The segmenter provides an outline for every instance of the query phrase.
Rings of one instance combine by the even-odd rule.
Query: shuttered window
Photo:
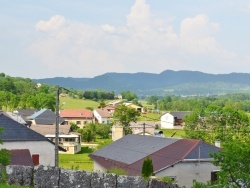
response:
[[[33,154],[32,157],[34,165],[39,165],[39,154]]]

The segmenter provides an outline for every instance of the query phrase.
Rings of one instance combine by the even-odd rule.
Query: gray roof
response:
[[[6,112],[12,119],[22,124],[26,124],[27,122],[25,121],[28,121],[24,116],[16,114],[12,112]]]
[[[55,124],[56,120],[56,114],[50,110],[48,109],[43,109],[39,111],[29,117],[28,119],[33,120],[35,120],[36,124],[40,124],[51,125]],[[65,121],[63,117],[62,119],[60,116],[59,120],[59,124],[60,124]]]
[[[102,157],[121,162],[128,164],[134,163],[135,162],[167,146],[177,141],[179,139],[174,138],[168,139],[160,137],[148,136],[138,135],[130,134],[132,135],[127,135],[109,145],[94,152],[91,154],[93,155]]]
[[[38,109],[16,109],[15,111],[19,112],[18,113],[18,115],[22,115],[27,117],[30,116],[39,111]]]
[[[184,119],[186,115],[190,114],[192,112],[188,111],[173,111],[169,112],[169,113],[178,119]]]
[[[0,127],[1,127],[5,130],[1,133],[0,134],[0,138],[3,142],[12,141],[47,141],[47,138],[40,134],[36,132],[17,122],[11,118],[5,115],[4,113],[0,112]]]

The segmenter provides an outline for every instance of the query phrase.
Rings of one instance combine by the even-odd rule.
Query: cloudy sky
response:
[[[91,78],[109,72],[134,73],[138,72],[159,73],[165,70],[192,70],[216,74],[236,72],[250,73],[250,0],[181,0],[177,1],[169,0],[38,0],[0,0],[0,71],[14,77],[18,76],[32,78],[67,77],[86,77]]]

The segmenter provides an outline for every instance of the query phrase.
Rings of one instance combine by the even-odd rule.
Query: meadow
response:
[[[92,149],[88,147],[82,147],[80,152],[76,154],[59,154],[59,167],[62,167],[67,169],[84,170],[89,171],[93,171],[93,162],[91,158],[88,155],[93,152],[93,149]]]

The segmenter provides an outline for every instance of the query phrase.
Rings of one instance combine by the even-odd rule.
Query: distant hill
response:
[[[108,73],[92,78],[82,78],[62,77],[38,79],[33,79],[34,82],[40,83],[44,83],[52,85],[59,85],[63,87],[69,88],[73,88],[79,90],[98,90],[113,91],[117,94],[123,91],[128,90],[134,92],[139,96],[154,95],[162,96],[169,95],[203,95],[212,94],[241,93],[250,93],[250,74],[246,73],[215,74],[204,73],[197,71],[179,71],[165,70],[159,74],[147,73],[139,72],[141,73]]]

